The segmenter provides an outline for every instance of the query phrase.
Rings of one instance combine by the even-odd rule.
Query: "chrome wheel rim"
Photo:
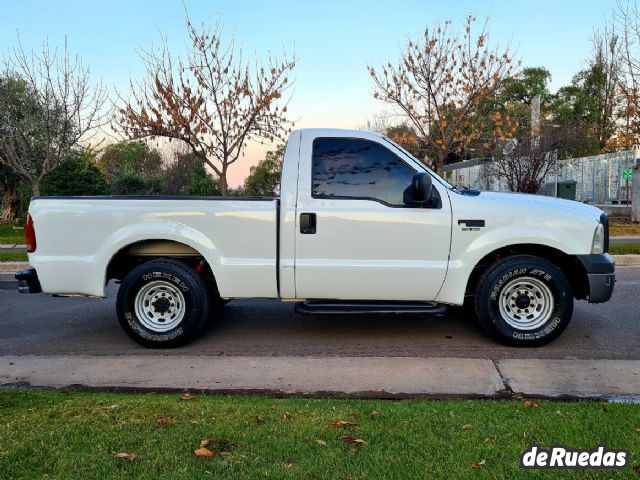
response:
[[[174,328],[183,320],[186,308],[184,294],[173,284],[163,280],[156,280],[143,286],[137,294],[135,300],[135,312],[138,319],[146,328],[155,332],[160,333],[168,331]]]
[[[547,323],[551,317],[554,309],[554,297],[548,286],[539,279],[531,277],[522,277],[512,280],[505,285],[500,295],[499,307],[501,316],[506,323],[515,329],[528,331],[537,329]]]

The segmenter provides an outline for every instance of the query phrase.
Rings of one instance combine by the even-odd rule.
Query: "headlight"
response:
[[[591,253],[594,254],[601,254],[604,252],[605,236],[605,229],[603,224],[599,223],[595,231],[593,239]]]

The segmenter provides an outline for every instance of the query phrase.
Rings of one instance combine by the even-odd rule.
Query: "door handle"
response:
[[[316,213],[300,213],[300,234],[316,234]]]

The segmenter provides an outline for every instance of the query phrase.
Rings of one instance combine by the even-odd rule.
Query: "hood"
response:
[[[576,215],[580,215],[598,222],[603,211],[593,206],[585,204],[580,202],[547,196],[531,194],[495,192],[483,191],[476,198],[477,200],[490,202],[496,204],[504,204],[512,208],[520,206],[525,207],[532,207],[538,209],[547,209],[555,211],[562,211]]]

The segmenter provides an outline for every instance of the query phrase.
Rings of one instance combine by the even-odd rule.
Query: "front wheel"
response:
[[[170,348],[182,345],[195,338],[205,323],[209,313],[209,298],[206,286],[200,276],[190,267],[182,262],[170,260],[152,260],[136,267],[125,277],[118,292],[117,301],[117,309],[119,321],[125,332],[134,340],[144,346],[155,348]]]
[[[503,343],[516,346],[540,346],[557,338],[568,327],[573,311],[573,295],[570,283],[562,272],[550,262],[537,257],[521,255],[508,258],[493,265],[479,279],[474,298],[474,305],[477,319],[482,328],[493,337]]]

